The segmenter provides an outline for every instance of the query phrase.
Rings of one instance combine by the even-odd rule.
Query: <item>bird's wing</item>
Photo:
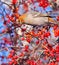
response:
[[[50,17],[45,17],[48,15],[46,14],[42,14],[38,12],[28,12],[24,14],[19,17],[19,21],[23,21],[25,23],[36,25],[40,25],[50,22],[51,23],[55,23],[55,20],[54,19]]]

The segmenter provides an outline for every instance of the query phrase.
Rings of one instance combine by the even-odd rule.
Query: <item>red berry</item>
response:
[[[57,21],[59,21],[59,16],[57,16]]]
[[[17,0],[12,0],[12,3],[15,4],[17,3]]]
[[[55,37],[59,36],[59,29],[57,30],[55,30],[54,33]]]
[[[30,42],[32,41],[28,38],[26,38],[27,42],[31,43]]]
[[[39,6],[44,7],[42,8],[46,8],[49,4],[47,3],[49,2],[45,0],[41,0]]]
[[[44,37],[46,37],[50,36],[50,32],[46,32],[44,35]]]
[[[57,58],[56,56],[56,61],[59,62],[59,55]]]
[[[55,31],[57,29],[58,25],[54,25],[53,29],[54,28]]]
[[[22,36],[21,40],[25,40],[24,36],[23,38]]]
[[[12,58],[13,56],[14,55],[10,54],[9,53],[8,58]]]
[[[39,40],[38,41],[37,39],[36,44],[39,44]]]
[[[7,64],[9,65],[12,65],[13,63],[11,61]]]
[[[59,44],[56,48],[56,53],[59,53]]]
[[[27,44],[25,47],[25,51],[28,51],[29,47]]]
[[[56,65],[54,64],[56,63],[52,62],[48,65]]]

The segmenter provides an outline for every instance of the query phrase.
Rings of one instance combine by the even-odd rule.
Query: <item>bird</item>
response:
[[[23,23],[34,25],[44,25],[46,23],[54,23],[55,25],[56,21],[53,19],[53,15],[52,17],[50,16],[46,13],[42,13],[34,11],[30,11],[25,13],[19,17],[19,23],[21,21]]]

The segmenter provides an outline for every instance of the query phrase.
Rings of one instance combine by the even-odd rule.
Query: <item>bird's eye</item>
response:
[[[54,6],[57,6],[57,3],[54,3]]]

